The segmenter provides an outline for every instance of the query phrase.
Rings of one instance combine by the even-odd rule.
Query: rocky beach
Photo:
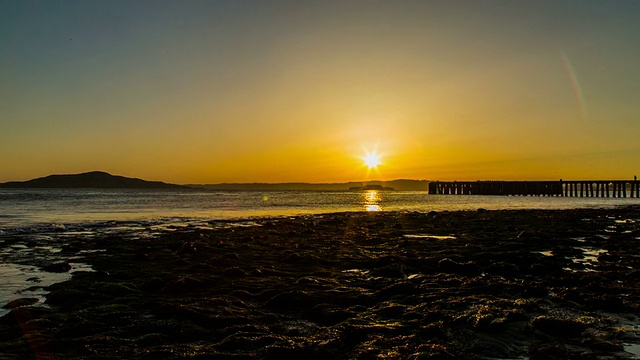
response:
[[[93,237],[70,234],[57,238],[59,251],[46,256],[16,257],[12,261],[57,274],[75,270],[69,280],[41,287],[37,278],[30,279],[31,287],[5,306],[7,313],[0,318],[0,358],[67,359],[466,359],[632,359],[640,357],[640,206],[605,209],[548,210],[488,210],[445,212],[359,212],[257,219],[245,222],[211,221],[205,226],[168,226],[160,230],[144,229]],[[53,240],[6,234],[0,237],[2,247],[42,248]],[[47,290],[44,303],[29,292]],[[74,269],[76,263],[87,265]]]

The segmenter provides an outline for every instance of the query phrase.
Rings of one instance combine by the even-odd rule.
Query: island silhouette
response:
[[[192,189],[187,186],[166,183],[158,181],[149,181],[136,178],[132,178],[110,174],[101,170],[77,174],[51,175],[26,181],[17,181],[1,183],[0,187],[5,188],[110,188],[133,189]]]

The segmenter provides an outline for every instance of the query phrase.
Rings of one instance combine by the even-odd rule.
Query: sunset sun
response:
[[[367,153],[365,157],[363,159],[366,166],[371,169],[376,168],[381,164],[380,157],[377,153],[373,152],[371,153]]]

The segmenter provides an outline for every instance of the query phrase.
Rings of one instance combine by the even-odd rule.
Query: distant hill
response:
[[[145,189],[191,189],[196,188],[223,191],[227,190],[234,191],[347,191],[351,189],[370,189],[378,188],[386,190],[394,189],[401,191],[428,191],[428,180],[404,180],[333,183],[229,183],[215,184],[181,185],[172,184],[156,181],[151,181],[114,175],[99,171],[78,174],[51,175],[26,181],[19,181],[0,183],[0,188],[112,188]]]
[[[396,189],[389,187],[385,187],[381,185],[364,185],[362,186],[358,186],[350,187],[349,190],[352,191],[366,191],[373,190],[388,191],[392,191]]]
[[[391,188],[401,191],[427,191],[429,181],[425,180],[403,180],[383,181],[349,182],[345,183],[232,183],[210,184],[190,184],[189,187],[223,191],[227,190],[244,191],[347,191],[351,188],[360,188],[370,186],[380,186],[384,188]]]
[[[139,189],[191,189],[187,186],[183,186],[156,181],[147,181],[141,179],[112,175],[105,172],[96,171],[79,174],[59,175],[52,175],[21,182],[16,181],[12,182],[0,183],[0,188],[116,188]]]

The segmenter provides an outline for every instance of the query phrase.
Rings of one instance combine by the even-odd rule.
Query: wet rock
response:
[[[434,339],[445,340],[448,338],[445,332],[442,327],[442,323],[433,323],[435,324],[430,324],[423,326],[419,327],[418,333],[420,337],[426,340],[432,340]]]
[[[395,299],[400,298],[405,298],[408,296],[417,294],[422,291],[414,284],[410,282],[404,281],[387,286],[375,293],[375,298],[382,301]]]
[[[593,350],[601,352],[615,352],[624,351],[624,347],[621,344],[608,341],[601,339],[596,338],[585,341],[585,344]]]
[[[260,277],[265,276],[265,274],[263,270],[259,268],[256,268],[251,270],[250,275],[254,277]]]
[[[394,255],[386,255],[370,260],[366,267],[377,268],[392,265],[401,265],[403,260],[399,257]]]
[[[629,308],[624,304],[622,299],[613,295],[598,295],[589,298],[586,302],[586,304],[589,309],[593,309],[604,310],[614,312],[624,312]]]
[[[152,293],[159,292],[166,286],[166,282],[164,279],[157,277],[153,277],[146,280],[142,283],[141,288],[143,291]]]
[[[204,281],[200,279],[190,276],[183,276],[171,282],[165,287],[165,291],[173,293],[181,293],[195,291],[202,288],[206,285]]]
[[[226,337],[215,346],[216,349],[224,351],[233,351],[236,349],[254,350],[263,349],[268,346],[271,346],[279,342],[282,342],[282,338],[277,336],[260,332],[237,332]]]
[[[384,318],[393,320],[398,319],[405,319],[405,314],[408,308],[404,305],[392,303],[384,303],[379,309],[374,310],[375,314]]]
[[[352,346],[361,342],[365,340],[373,330],[371,327],[360,324],[352,320],[348,320],[338,325],[338,329],[340,330],[340,338],[344,344],[348,346]]]
[[[368,294],[357,291],[350,291],[350,292],[343,294],[339,296],[329,298],[326,300],[332,300],[331,302],[337,305],[344,307],[365,306],[369,306],[374,302],[371,296]]]
[[[433,351],[425,351],[417,352],[411,355],[410,359],[413,360],[455,360],[459,359],[459,358],[449,353],[442,351]]]
[[[223,256],[223,258],[226,260],[239,260],[240,258],[238,254],[236,253],[228,253]]]
[[[49,287],[48,304],[57,305],[43,317],[22,317],[20,321],[6,317],[0,323],[0,358],[29,358],[13,350],[17,342],[32,354],[29,344],[36,344],[41,358],[238,358],[287,358],[320,359],[345,358],[504,359],[509,358],[552,359],[591,359],[624,357],[617,342],[634,343],[637,334],[622,329],[636,314],[610,314],[622,304],[628,312],[638,311],[638,247],[637,234],[605,232],[607,225],[620,218],[615,208],[606,210],[534,211],[443,212],[436,221],[430,215],[417,213],[339,214],[315,218],[273,220],[274,227],[242,227],[205,232],[196,228],[174,231],[150,240],[123,236],[97,237],[88,242],[73,243],[72,237],[64,238],[70,253],[55,256],[76,256],[78,251],[98,246],[108,251],[82,255],[84,260],[107,275],[74,272],[72,279]],[[620,262],[604,261],[584,271],[563,271],[581,252],[574,247],[606,248],[621,257]],[[452,234],[465,241],[405,241],[404,233]],[[147,253],[153,261],[137,261],[135,253]],[[521,231],[532,234],[525,239],[514,238]],[[312,224],[316,234],[302,235]],[[554,256],[542,256],[539,251],[552,251]],[[197,252],[190,253],[189,245],[197,246]],[[185,244],[184,254],[175,253]],[[223,238],[224,246],[213,245]],[[12,311],[38,307],[18,307]]]
[[[276,295],[269,299],[265,304],[265,306],[272,309],[283,310],[290,310],[295,309],[306,308],[310,309],[318,303],[318,300],[313,297],[307,293],[299,290],[284,292]]]
[[[637,270],[632,270],[627,273],[627,276],[630,278],[635,279],[640,278],[640,270],[636,269]],[[638,265],[640,265],[639,263]]]
[[[601,262],[619,262],[621,258],[619,255],[615,254],[603,253],[605,254],[600,254],[597,258],[598,261]]]
[[[144,252],[139,252],[135,255],[135,259],[139,261],[150,261],[151,259],[150,255],[148,253]]]
[[[562,265],[555,262],[548,262],[544,263],[540,263],[532,264],[529,268],[529,273],[536,275],[547,275],[555,273],[563,273],[564,270]]]
[[[231,278],[239,278],[246,277],[248,276],[247,272],[242,269],[238,267],[232,267],[230,268],[226,268],[223,272],[223,276]]]
[[[393,264],[374,269],[371,270],[370,273],[373,276],[379,277],[396,278],[406,278],[405,270],[405,266],[401,264]]]
[[[306,346],[294,345],[296,346],[273,345],[265,348],[264,359],[307,359],[312,360],[331,359],[335,358],[335,354],[323,349],[315,352],[313,348]]]
[[[585,328],[584,324],[571,319],[567,319],[544,316],[537,316],[532,322],[533,328],[551,336],[566,338],[573,338],[580,337]]]
[[[519,267],[512,263],[502,262],[497,262],[490,265],[483,269],[485,273],[495,274],[505,276],[512,276],[516,274],[521,273]]]
[[[285,257],[282,261],[287,264],[291,264],[300,262],[302,260],[302,256],[297,253],[292,253]]]
[[[123,296],[132,294],[136,294],[140,292],[136,285],[129,283],[102,282],[97,282],[90,286],[91,290],[97,293],[111,297]]]
[[[72,268],[70,264],[69,263],[65,261],[60,261],[62,262],[56,262],[46,265],[42,268],[43,270],[44,271],[57,273],[68,272]]]
[[[530,345],[528,350],[529,360],[563,360],[567,359],[568,352],[565,344],[558,342],[554,342],[552,343],[538,343]]]
[[[10,309],[26,306],[32,305],[39,302],[39,299],[35,298],[21,298],[12,301],[4,305],[3,308]]]
[[[13,308],[10,312],[0,317],[0,327],[18,327],[22,329],[21,333],[25,331],[30,329],[29,322],[39,319],[46,315],[50,315],[52,312],[52,310],[41,307],[28,307],[22,306]]]
[[[478,330],[488,330],[489,327],[495,319],[495,316],[492,314],[477,314],[471,317],[471,319],[474,327]]]
[[[355,314],[342,308],[331,304],[322,303],[322,304],[315,305],[310,313],[311,318],[315,321],[326,326],[329,326],[337,324],[348,319]]]
[[[317,279],[310,277],[303,277],[296,280],[296,285],[307,286],[319,285],[320,283],[321,282]]]
[[[525,298],[542,298],[547,297],[549,293],[548,289],[541,286],[526,286],[523,290],[521,295]]]
[[[93,298],[93,294],[89,293],[85,291],[73,289],[59,289],[48,294],[45,302],[46,304],[62,306],[67,307],[72,307],[79,304],[86,303],[89,299]]]
[[[441,272],[453,274],[465,275],[478,273],[478,267],[476,263],[472,261],[462,263],[460,262],[456,262],[448,258],[444,258],[438,262],[438,268]]]
[[[186,242],[186,241],[181,243],[177,251],[177,254],[194,254],[198,251],[198,247],[196,243],[194,242]]]

